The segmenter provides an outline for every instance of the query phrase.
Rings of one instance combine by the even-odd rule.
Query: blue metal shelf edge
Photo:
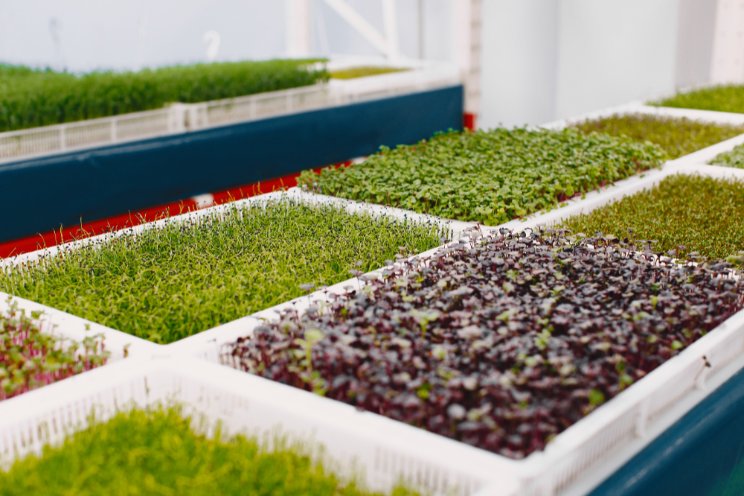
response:
[[[720,387],[595,489],[591,494],[597,496],[695,495],[726,496],[744,495],[744,369]]]
[[[463,128],[463,87],[450,87],[192,132],[14,162],[0,166],[0,206],[4,214],[0,219],[0,242],[32,235],[37,233],[96,220],[190,197],[199,194],[257,182],[374,153],[382,145],[389,146],[414,143],[438,131]]]

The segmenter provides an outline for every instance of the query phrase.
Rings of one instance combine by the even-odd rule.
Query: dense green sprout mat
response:
[[[0,132],[122,114],[159,108],[174,102],[189,103],[234,97],[313,84],[328,78],[325,69],[313,67],[314,60],[284,60],[229,62],[175,66],[131,72],[95,72],[79,75],[48,70],[37,70],[19,66],[0,66]]]
[[[633,195],[589,213],[573,217],[563,222],[562,226],[570,229],[575,233],[593,235],[598,232],[623,238],[628,236],[628,229],[632,230],[632,235],[639,239],[654,240],[652,247],[657,251],[675,250],[679,256],[695,252],[706,258],[717,259],[732,257],[736,259],[744,248],[744,182],[685,175],[676,175],[665,179],[657,186],[649,190]]]
[[[173,496],[186,495],[326,495],[331,496],[372,494],[362,489],[353,481],[344,481],[299,446],[288,445],[269,451],[253,439],[240,435],[229,437],[218,431],[214,437],[208,438],[195,429],[191,418],[183,415],[177,406],[146,411],[138,410],[118,414],[105,423],[95,422],[87,428],[70,436],[59,446],[46,446],[40,456],[32,455],[18,461],[8,470],[0,473],[0,495],[72,495],[79,496],[120,495],[154,495]],[[395,488],[393,495],[415,494],[402,488]]]
[[[297,183],[320,193],[404,208],[441,217],[494,225],[553,207],[563,200],[660,165],[662,158],[662,151],[654,145],[632,142],[628,139],[595,134],[587,136],[570,129],[560,131],[517,129],[496,129],[489,131],[442,133],[418,144],[390,149],[385,148],[362,163],[345,168],[326,168],[319,173],[304,171]]]
[[[692,91],[679,93],[671,97],[650,103],[653,105],[660,106],[729,112],[740,113],[744,113],[744,85],[721,85]]]
[[[89,246],[47,259],[27,269],[0,272],[0,288],[9,293],[35,301],[158,343],[168,343],[302,295],[309,285],[330,285],[352,277],[350,272],[375,270],[400,253],[418,253],[439,245],[446,233],[436,226],[349,214],[339,207],[305,205],[289,200],[269,203],[266,208],[230,209],[223,219],[207,216],[190,226],[174,222],[161,229],[149,229],[136,236],[122,236],[99,246]]]
[[[359,67],[354,67],[346,69],[339,69],[330,72],[330,79],[353,79],[363,77],[387,74],[391,73],[404,72],[410,70],[405,68],[370,66],[363,66]]]
[[[740,168],[744,168],[744,145],[739,145],[732,150],[728,152],[720,154],[713,159],[711,163],[724,166]]]
[[[597,132],[617,136],[626,136],[634,140],[642,142],[652,142],[662,147],[670,159],[674,159],[744,133],[744,126],[739,126],[701,122],[685,118],[675,118],[638,114],[618,115],[585,121],[573,126],[585,133]]]

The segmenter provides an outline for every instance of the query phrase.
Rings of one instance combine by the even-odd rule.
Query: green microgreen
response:
[[[490,131],[444,133],[414,145],[399,146],[395,149],[385,148],[362,163],[345,168],[325,168],[318,174],[311,171],[302,172],[298,180],[299,184],[326,194],[398,207],[458,220],[475,221],[493,225],[553,207],[563,200],[659,165],[663,154],[655,145],[634,143],[627,139],[594,134],[587,137],[572,129],[558,131],[517,129],[495,129]]]
[[[724,166],[739,168],[744,168],[744,145],[740,145],[731,150],[731,151],[720,154],[713,159],[711,163]]]
[[[576,128],[585,133],[597,132],[614,136],[625,136],[640,142],[650,142],[662,147],[670,159],[674,159],[744,133],[744,126],[710,123],[683,118],[676,118],[637,114],[617,115],[582,122],[575,125]]]
[[[156,494],[165,496],[188,495],[363,495],[374,494],[365,490],[354,480],[346,481],[331,471],[319,458],[302,445],[282,442],[270,449],[252,438],[241,435],[228,436],[218,427],[213,436],[205,436],[199,420],[184,415],[180,407],[159,408],[148,410],[133,410],[118,414],[106,422],[92,421],[89,427],[67,437],[61,445],[44,447],[41,455],[30,455],[14,463],[9,470],[0,473],[0,496],[28,494],[93,496],[98,495],[135,495]],[[392,493],[401,496],[415,493],[398,486]]]
[[[191,103],[246,95],[308,85],[327,79],[327,70],[310,65],[318,59],[227,62],[175,66],[131,72],[100,71],[80,75],[49,70],[36,70],[20,66],[0,66],[0,132],[5,131],[95,118],[159,108],[174,102]]]
[[[191,224],[171,222],[161,229],[150,229],[136,236],[125,235],[105,243],[68,251],[26,268],[0,272],[0,288],[9,293],[36,301],[158,343],[168,343],[302,295],[309,286],[329,285],[350,278],[350,272],[374,270],[399,254],[419,253],[438,245],[447,233],[435,225],[398,221],[391,218],[349,214],[341,208],[330,206],[310,206],[287,200],[269,203],[265,208],[230,209],[223,217],[205,216]]]
[[[691,91],[682,92],[668,98],[653,102],[650,105],[682,108],[686,108],[727,112],[744,113],[744,85],[719,85]]]
[[[744,248],[744,182],[689,175],[676,175],[665,179],[654,188],[626,197],[621,200],[588,213],[573,217],[563,222],[562,226],[576,232],[591,235],[597,232],[626,238],[630,229],[633,236],[639,239],[653,240],[653,250],[660,251],[674,250],[674,255],[683,256],[695,252],[705,258],[718,259],[730,257],[736,258]]]

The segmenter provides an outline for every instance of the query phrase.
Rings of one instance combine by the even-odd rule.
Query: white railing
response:
[[[412,69],[405,72],[340,81],[247,96],[192,104],[176,103],[162,109],[22,130],[0,133],[0,163],[57,153],[167,135],[277,116],[420,91],[458,84],[459,77],[455,67],[436,65]]]

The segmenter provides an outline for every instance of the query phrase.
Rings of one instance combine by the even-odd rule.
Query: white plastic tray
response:
[[[493,461],[490,472],[496,483],[482,490],[491,495],[506,494],[500,488],[518,487],[518,494],[541,496],[546,495],[583,494],[599,483],[688,411],[711,391],[724,382],[744,366],[744,310],[717,328],[597,410],[558,436],[544,452],[531,454],[526,460],[516,461],[483,451],[483,455]],[[564,207],[526,219],[488,229],[549,226],[575,214],[587,212],[621,198],[652,187],[672,174],[697,174],[712,177],[744,179],[744,170],[704,165],[670,164],[662,169],[632,177],[603,190],[569,202]],[[290,306],[302,311],[313,302],[327,300],[329,293],[338,293],[359,288],[360,280],[354,279],[271,308],[170,345],[174,354],[183,354],[213,362],[220,362],[220,352],[225,344],[243,336],[250,336],[254,328],[264,320],[276,320],[280,311]],[[427,257],[437,249],[416,256]],[[380,274],[379,270],[367,275],[374,276]],[[706,358],[712,367],[704,367]]]
[[[385,491],[400,481],[435,494],[462,495],[472,494],[492,481],[494,461],[482,451],[370,413],[363,413],[352,407],[218,365],[190,359],[129,360],[101,368],[0,403],[0,467],[21,456],[39,452],[46,442],[59,443],[68,432],[85,427],[92,409],[102,421],[121,409],[175,402],[183,404],[187,413],[206,416],[209,421],[220,421],[228,433],[245,433],[269,441],[278,434],[324,448],[331,466],[343,476],[358,475],[370,488]],[[516,494],[508,479],[502,487],[508,495]]]
[[[106,348],[110,353],[109,363],[129,356],[134,357],[146,357],[157,355],[161,347],[153,343],[136,337],[101,325],[26,299],[16,297],[0,292],[0,313],[4,313],[9,309],[11,304],[15,304],[18,310],[23,310],[29,315],[33,312],[40,312],[39,322],[41,331],[79,342],[89,336],[101,335]]]
[[[132,401],[144,406],[171,397],[214,420],[222,419],[230,430],[267,433],[278,427],[284,432],[303,439],[315,439],[327,448],[329,456],[340,463],[344,474],[364,466],[366,481],[374,488],[386,489],[399,478],[438,494],[527,495],[542,496],[583,494],[604,479],[713,390],[744,366],[744,310],[560,435],[544,450],[518,462],[339,403],[216,364],[223,343],[249,334],[262,318],[275,318],[277,309],[291,305],[300,309],[324,294],[317,292],[165,346],[154,345],[156,358],[123,360],[0,403],[0,456],[17,455],[40,449],[44,424],[50,426],[51,440],[61,440],[64,425],[81,424],[95,404],[107,413]],[[585,212],[651,186],[673,173],[744,178],[744,170],[703,165],[679,160],[665,164],[661,170],[652,170],[564,204],[561,208],[502,225],[515,228],[549,225],[576,213]],[[309,202],[344,204],[347,209],[414,220],[439,221],[460,235],[473,224],[451,222],[401,210],[309,194],[295,189],[285,194]],[[125,230],[135,232],[218,212],[282,196],[276,192]],[[117,232],[0,261],[0,267],[25,263],[88,243],[104,242],[108,237],[123,235]],[[345,291],[360,284],[356,277],[333,286],[326,291]],[[416,256],[427,257],[435,249]],[[703,356],[712,367],[705,368]]]
[[[122,236],[136,235],[150,229],[158,229],[172,223],[188,223],[207,216],[219,216],[233,209],[240,209],[263,206],[272,201],[290,200],[309,205],[333,205],[343,209],[353,215],[370,215],[374,217],[386,217],[402,222],[436,224],[449,231],[454,239],[461,237],[467,228],[472,228],[475,224],[455,221],[451,221],[394,208],[323,196],[305,192],[297,188],[292,188],[285,192],[276,192],[264,194],[175,216],[160,220],[55,246],[0,260],[0,270],[8,270],[25,266],[41,259],[51,257],[87,246],[101,246],[112,239]],[[16,297],[19,305],[30,310],[41,311],[67,328],[76,329],[88,327],[93,331],[106,335],[106,340],[117,346],[129,343],[131,351],[136,351],[146,342],[149,350],[152,346],[159,350],[159,345],[60,311],[51,307]],[[350,284],[355,284],[356,278],[336,284],[334,288],[341,288]],[[4,293],[0,293],[0,298],[4,297]]]

